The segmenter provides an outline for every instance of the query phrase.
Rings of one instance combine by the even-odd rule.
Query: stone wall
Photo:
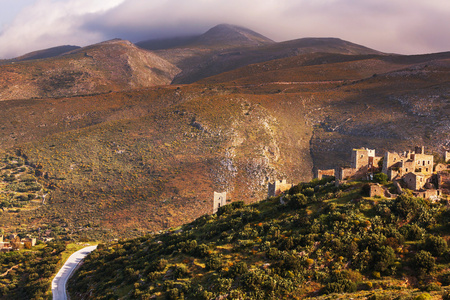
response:
[[[318,169],[315,177],[319,179],[319,180],[325,177],[335,177],[335,169],[331,169],[323,170]]]

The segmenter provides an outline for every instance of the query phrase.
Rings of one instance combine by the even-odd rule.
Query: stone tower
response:
[[[218,193],[219,192],[214,192],[213,207],[213,214],[217,212],[219,208],[227,204],[226,201],[226,192]]]

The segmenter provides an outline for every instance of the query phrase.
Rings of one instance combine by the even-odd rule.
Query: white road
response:
[[[66,288],[67,282],[70,277],[82,260],[90,253],[98,247],[96,246],[89,246],[77,251],[70,256],[63,266],[59,271],[55,277],[52,282],[52,288],[53,300],[68,300],[67,292]]]

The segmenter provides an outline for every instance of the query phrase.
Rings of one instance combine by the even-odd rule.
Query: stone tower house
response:
[[[226,201],[226,192],[218,193],[219,192],[214,192],[213,207],[213,214],[217,212],[219,208],[227,204]]]

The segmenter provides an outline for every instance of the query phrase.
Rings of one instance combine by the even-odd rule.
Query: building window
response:
[[[428,165],[430,165],[430,161],[428,161]]]
[[[408,168],[407,169],[406,167],[405,172],[408,172]]]
[[[426,172],[428,172],[428,168],[426,168]]]

